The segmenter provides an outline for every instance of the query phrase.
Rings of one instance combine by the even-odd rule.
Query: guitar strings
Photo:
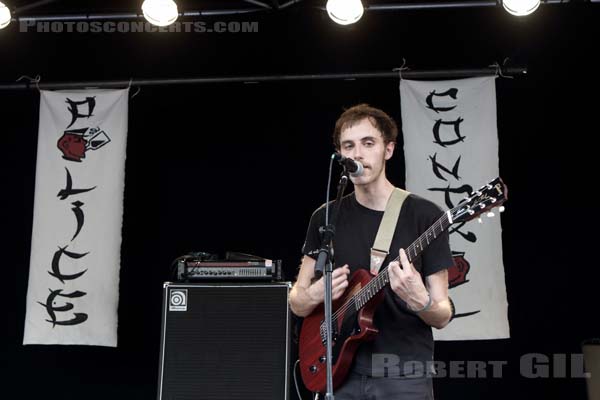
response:
[[[376,283],[380,283],[381,289],[389,280],[388,266],[386,266],[377,276],[370,281],[352,297],[335,311],[332,317],[336,318],[347,311],[350,307],[355,306],[357,298],[363,295],[373,289]],[[445,229],[443,227],[443,223],[448,221],[448,215],[446,211],[445,213],[409,246],[407,247],[406,251],[409,262],[412,262],[414,259],[411,255],[411,251],[415,254],[415,258],[418,256],[416,249],[415,248],[418,241],[422,250],[423,244],[422,239],[424,235],[427,240],[429,234],[433,233],[434,241],[437,237],[435,234],[435,229],[438,224],[442,234]],[[449,211],[453,214],[455,210],[461,207],[460,205]],[[400,260],[400,255],[393,260],[390,262],[395,262]],[[369,299],[364,303],[365,303],[371,300]]]
[[[355,306],[357,298],[370,291],[377,282],[382,286],[373,292],[373,296],[367,296],[366,304],[389,280],[388,266],[386,266],[377,276],[370,281],[361,289],[339,308],[333,313],[332,318],[336,318],[347,311],[351,306]],[[422,239],[424,235],[429,246],[428,235],[433,232],[434,241],[437,237],[435,235],[435,227],[439,224],[441,230],[440,234],[444,232],[450,225],[444,229],[443,222],[449,222],[448,217],[448,212],[444,212],[444,214],[425,231],[417,240],[407,247],[406,252],[409,263],[414,260],[411,255],[411,250],[417,258],[418,254],[415,248],[418,241],[422,250],[423,246]],[[453,216],[453,223],[458,218],[479,205],[477,201],[466,209],[464,208],[465,204],[464,202],[449,210],[449,214]],[[399,256],[390,262],[401,261]]]

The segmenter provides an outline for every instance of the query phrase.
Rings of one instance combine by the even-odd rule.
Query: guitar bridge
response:
[[[321,322],[320,327],[320,335],[322,342],[323,345],[327,344],[326,343],[326,326],[324,322]],[[332,342],[336,341],[338,337],[338,333],[336,328],[334,327],[337,326],[337,319],[334,318],[333,322],[334,328],[332,332]]]

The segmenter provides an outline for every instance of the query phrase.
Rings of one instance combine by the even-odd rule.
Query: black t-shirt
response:
[[[433,359],[433,338],[431,328],[416,315],[408,310],[405,303],[386,285],[385,299],[375,312],[374,322],[379,331],[374,341],[362,343],[357,353],[353,369],[360,374],[379,376],[399,376],[409,373],[404,367],[409,365],[424,366]],[[333,243],[335,268],[348,264],[352,273],[361,268],[370,270],[370,250],[373,245],[383,215],[383,211],[376,211],[365,207],[358,203],[353,192],[343,198],[338,219]],[[435,222],[444,213],[436,204],[411,193],[405,200],[402,207],[388,256],[384,262],[382,268],[398,256],[399,248],[406,248]],[[448,238],[448,232],[444,232],[426,248],[413,264],[423,278],[436,272],[450,267],[453,263]],[[306,255],[316,259],[321,240],[318,228],[325,224],[325,205],[313,212],[302,252]],[[330,219],[334,207],[330,204]],[[386,358],[387,353],[394,356]],[[372,357],[375,353],[381,357]]]

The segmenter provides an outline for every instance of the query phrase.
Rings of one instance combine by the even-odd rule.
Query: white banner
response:
[[[402,80],[400,84],[402,127],[404,139],[407,190],[432,200],[445,209],[452,208],[473,189],[477,189],[499,175],[495,82],[493,77],[448,81],[416,81]],[[456,265],[449,269],[450,295],[455,304],[457,316],[445,329],[434,331],[435,339],[441,340],[497,339],[509,337],[506,294],[502,250],[500,218],[487,218],[484,214],[482,225],[475,221],[450,226],[450,242]]]
[[[117,347],[117,314],[126,145],[128,118],[128,89],[121,90],[69,91],[41,91],[34,212],[26,320],[23,344],[79,344]]]

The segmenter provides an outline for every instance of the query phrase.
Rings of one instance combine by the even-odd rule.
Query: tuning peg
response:
[[[479,205],[481,209],[483,209],[487,206],[483,203],[482,203]]]
[[[467,211],[469,215],[474,215],[475,213],[475,211],[469,208]]]
[[[486,216],[490,218],[494,217],[496,215],[491,211],[487,213]]]
[[[499,212],[502,213],[505,211],[505,207],[504,206],[500,206],[499,208]]]
[[[481,217],[478,218],[478,223],[481,223],[479,224],[483,223],[483,221]]]

